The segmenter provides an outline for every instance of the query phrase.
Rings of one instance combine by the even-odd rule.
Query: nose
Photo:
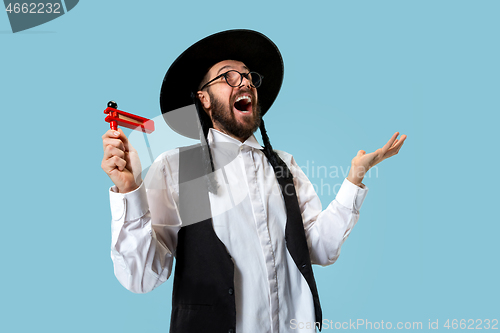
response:
[[[242,76],[242,81],[240,86],[245,86],[251,89],[252,87],[253,89],[253,85],[251,81],[247,76],[243,75]]]

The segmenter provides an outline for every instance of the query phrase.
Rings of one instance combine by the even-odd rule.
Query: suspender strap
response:
[[[290,171],[286,172],[274,170],[281,189],[286,207],[287,219],[285,231],[285,239],[287,248],[297,267],[309,285],[313,298],[315,312],[316,324],[321,332],[322,326],[322,312],[319,297],[309,254],[309,250],[304,229],[302,217],[293,181],[293,177]],[[282,160],[281,167],[288,168]],[[280,160],[280,156],[276,155]],[[289,177],[285,177],[288,173]],[[264,149],[264,154],[266,154]]]

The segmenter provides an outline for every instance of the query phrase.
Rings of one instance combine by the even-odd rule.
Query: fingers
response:
[[[116,130],[109,130],[102,136],[103,140],[106,138],[117,138],[123,141],[128,144],[128,139],[120,127]]]
[[[122,134],[118,131],[113,130],[109,129],[111,130],[106,131],[102,137],[103,141],[104,140],[108,138],[117,138]]]
[[[398,149],[403,143],[407,137],[406,135],[402,135],[399,140],[397,137],[399,134],[399,132],[396,132],[386,144],[382,149],[385,153],[386,152],[391,149]]]
[[[115,131],[110,130],[105,133],[102,138],[103,138],[103,148],[105,151],[107,146],[112,146],[117,148],[123,151],[128,151],[127,146],[123,140],[122,137],[122,133]]]
[[[405,135],[403,135],[399,138],[401,139],[396,139],[391,147],[391,149],[399,149],[401,147],[405,140],[407,136]]]
[[[393,143],[391,147],[389,148],[391,149],[396,146],[396,145],[399,141],[399,139],[396,139]]]
[[[103,142],[104,157],[101,166],[104,171],[109,175],[115,170],[123,171],[127,165],[128,145],[128,140],[127,138],[121,129],[116,130],[109,130],[102,136]]]
[[[384,146],[382,149],[382,150],[384,153],[388,151],[393,145],[395,141],[396,141],[399,134],[399,132],[397,132],[393,134],[393,136],[389,140]]]
[[[406,135],[402,135],[398,143],[394,147],[395,150],[396,148],[396,154],[397,154],[402,146],[407,137]]]
[[[398,153],[407,137],[406,135],[402,135],[400,139],[399,140],[395,140],[390,149],[385,153],[384,158],[387,158],[395,155],[398,154]]]
[[[111,157],[103,160],[101,164],[101,168],[109,175],[116,169],[120,170],[118,171],[122,171],[124,170],[126,166],[126,162],[124,159],[117,156],[113,156]]]
[[[120,135],[118,138],[119,139],[123,142],[125,149],[125,151],[129,151],[130,145],[129,141],[127,137],[124,133],[121,128],[118,128]]]
[[[113,156],[117,156],[125,160],[126,153],[121,149],[109,144],[104,149],[104,158],[107,159],[108,159]]]

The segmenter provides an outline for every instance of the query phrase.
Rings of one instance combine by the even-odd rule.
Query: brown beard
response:
[[[246,140],[249,137],[259,128],[261,121],[261,111],[260,104],[254,105],[252,104],[252,119],[245,119],[243,124],[237,123],[231,104],[226,107],[230,110],[224,110],[225,104],[220,101],[209,91],[208,92],[212,105],[212,122],[217,124],[226,132],[238,138]],[[255,100],[254,96],[252,95],[252,100]]]

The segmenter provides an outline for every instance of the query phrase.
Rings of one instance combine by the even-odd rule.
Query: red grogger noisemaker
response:
[[[118,125],[124,127],[150,134],[154,131],[154,121],[146,118],[142,117],[117,109],[117,103],[113,101],[109,101],[107,105],[108,106],[104,111],[105,114],[107,114],[105,121],[110,123],[110,128],[117,131]]]

